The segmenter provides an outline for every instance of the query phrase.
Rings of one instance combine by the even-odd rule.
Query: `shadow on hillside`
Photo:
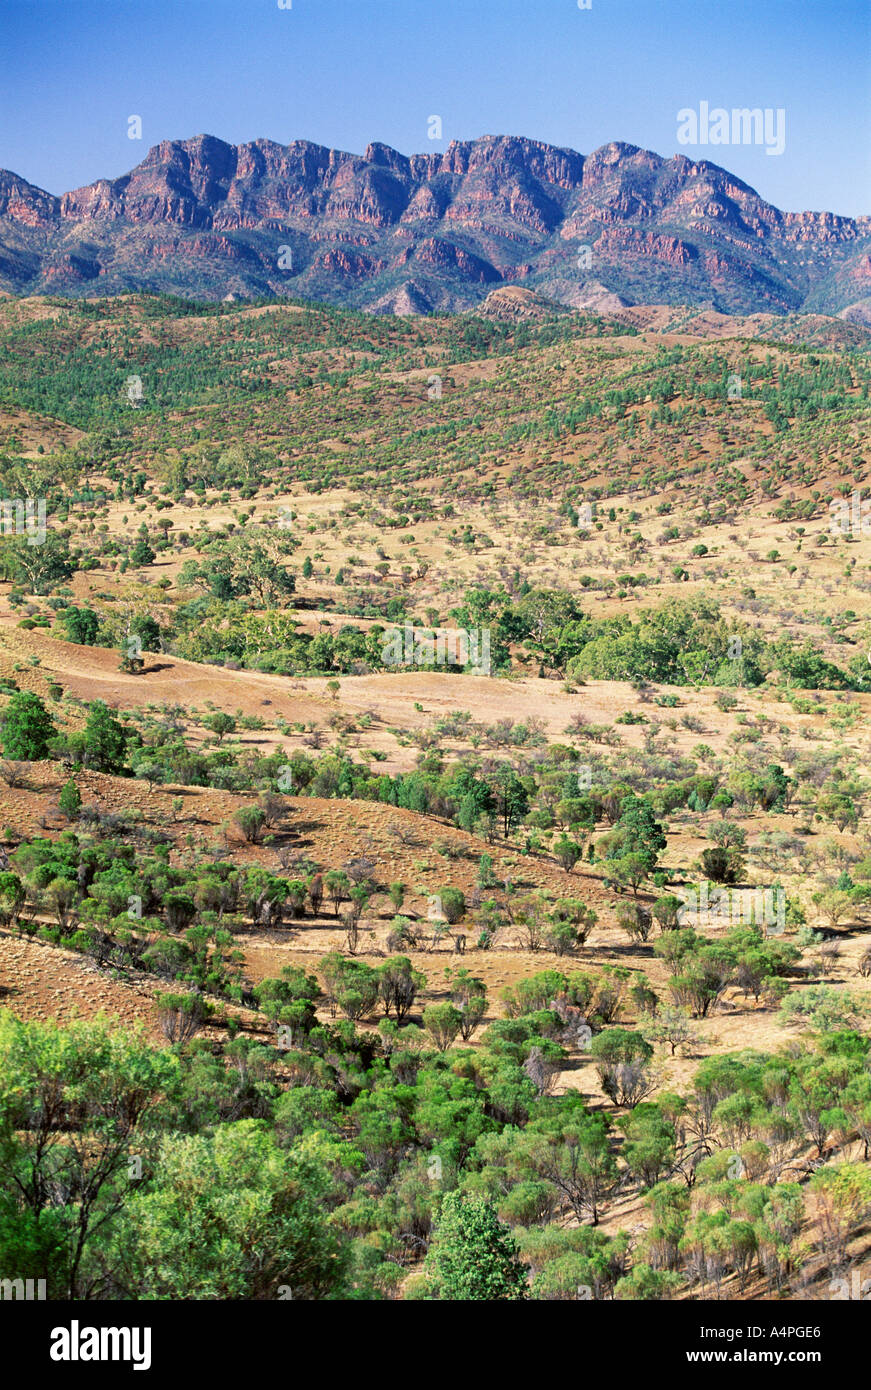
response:
[[[298,821],[293,823],[293,834],[298,835],[309,833],[324,829],[324,822],[321,820],[312,820]]]

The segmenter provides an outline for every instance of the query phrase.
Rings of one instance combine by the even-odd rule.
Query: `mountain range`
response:
[[[699,304],[726,314],[817,312],[871,325],[871,216],[851,218],[828,212],[781,212],[723,167],[678,155],[670,158],[624,143],[609,143],[587,156],[526,138],[494,135],[448,145],[444,152],[406,156],[382,143],[370,144],[362,157],[301,140],[284,145],[262,138],[236,146],[209,135],[157,144],[130,173],[55,196],[9,171],[0,171],[0,289],[12,294],[97,296],[144,290],[212,300],[269,296],[316,299],[375,312],[406,315],[474,309],[496,286],[518,284],[562,305],[606,312],[637,304]]]

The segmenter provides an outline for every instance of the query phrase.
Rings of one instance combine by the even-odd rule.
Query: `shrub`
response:
[[[440,900],[442,914],[447,922],[452,925],[460,921],[466,913],[466,900],[462,891],[454,887],[448,886],[437,890],[437,895]]]
[[[241,830],[245,840],[249,843],[258,843],[265,821],[264,811],[258,806],[249,806],[238,809],[234,814],[234,820]]]
[[[159,1025],[165,1037],[172,1043],[183,1044],[188,1041],[197,1033],[214,1010],[213,1006],[196,994],[183,994],[161,993],[156,996]]]
[[[423,1023],[426,1031],[439,1051],[444,1053],[458,1035],[463,1025],[463,1014],[451,1003],[429,1005],[423,1012]]]

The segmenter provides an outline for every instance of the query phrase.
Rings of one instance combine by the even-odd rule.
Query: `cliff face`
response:
[[[612,142],[587,156],[523,138],[494,136],[450,144],[443,153],[407,156],[376,142],[361,157],[300,140],[285,146],[262,139],[238,146],[204,135],[156,145],[130,173],[54,197],[12,173],[0,171],[0,288],[17,293],[109,294],[138,288],[208,298],[268,295],[312,297],[388,313],[473,308],[495,284],[519,282],[552,300],[577,305],[594,290],[633,303],[708,303],[726,312],[819,310],[853,316],[868,311],[871,218],[848,219],[829,213],[782,213],[721,167]]]
[[[57,225],[59,210],[59,200],[11,172],[3,170],[0,174],[0,219],[3,223],[18,224],[24,227],[37,228],[48,228]]]

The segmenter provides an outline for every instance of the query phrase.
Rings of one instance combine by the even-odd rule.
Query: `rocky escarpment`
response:
[[[827,212],[783,213],[722,167],[680,155],[669,159],[631,145],[611,143],[587,156],[520,137],[494,136],[449,144],[445,151],[406,156],[376,141],[361,156],[298,140],[286,145],[262,139],[238,146],[205,135],[157,144],[130,173],[54,197],[13,173],[0,171],[0,288],[15,293],[111,294],[138,288],[208,298],[270,296],[313,297],[381,312],[413,313],[471,308],[498,284],[519,283],[552,301],[574,306],[604,296],[620,303],[704,303],[726,313],[792,312],[804,309],[864,318],[871,293],[871,218],[850,219]]]

